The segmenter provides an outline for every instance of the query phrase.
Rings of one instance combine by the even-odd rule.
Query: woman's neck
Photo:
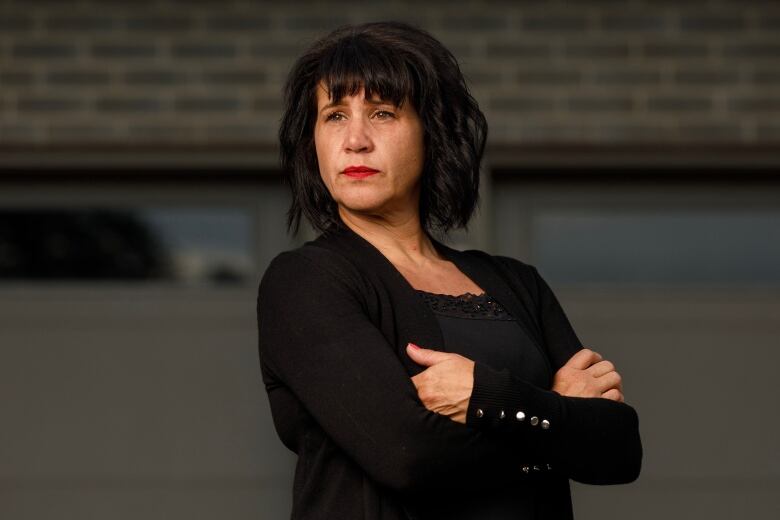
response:
[[[339,212],[345,225],[373,245],[393,264],[400,265],[422,266],[428,262],[441,259],[427,234],[420,225],[419,216],[414,214],[392,220],[369,217],[368,218],[345,211],[340,208]]]

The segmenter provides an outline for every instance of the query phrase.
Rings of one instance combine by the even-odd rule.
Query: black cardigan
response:
[[[396,268],[373,245],[345,226],[273,258],[260,283],[257,305],[261,369],[276,430],[284,445],[298,454],[293,491],[292,519],[416,519],[419,503],[445,499],[454,493],[475,493],[494,486],[531,486],[538,498],[532,518],[572,518],[568,479],[591,484],[628,483],[639,477],[642,453],[637,414],[629,405],[599,398],[573,398],[531,385],[508,372],[475,363],[473,391],[464,425],[425,409],[410,378],[425,369],[407,357],[407,342],[433,348],[444,343],[435,315]],[[494,256],[476,250],[458,251],[434,241],[436,249],[509,311],[543,351],[552,375],[582,346],[550,288],[532,266],[508,257]]]

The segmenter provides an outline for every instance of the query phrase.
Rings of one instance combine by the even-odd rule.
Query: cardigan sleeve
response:
[[[629,405],[601,398],[581,398],[562,396],[553,391],[537,389],[546,399],[529,399],[529,384],[506,370],[498,370],[477,362],[474,369],[474,385],[467,413],[467,425],[482,431],[501,432],[508,435],[520,435],[526,440],[529,430],[548,441],[550,458],[545,464],[530,466],[534,470],[556,469],[565,471],[574,481],[591,484],[614,484],[631,482],[637,478],[641,468],[642,450],[636,411]],[[534,267],[513,260],[516,269],[526,269],[525,280],[531,280],[530,292],[534,295],[537,305],[538,320],[553,371],[557,371],[582,346],[558,301],[549,286]]]
[[[266,271],[260,284],[257,303],[260,358],[265,367],[293,393],[327,435],[374,480],[391,488],[408,491],[465,485],[471,481],[483,483],[507,471],[520,471],[521,464],[537,456],[545,447],[529,438],[523,442],[477,430],[426,409],[418,397],[415,387],[391,345],[369,318],[363,306],[358,283],[334,267],[332,257],[320,262],[291,250],[277,256]],[[529,386],[530,401],[550,393]]]

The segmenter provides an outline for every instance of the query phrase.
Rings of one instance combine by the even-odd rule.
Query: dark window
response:
[[[251,245],[252,216],[247,209],[223,207],[196,207],[162,208],[149,207],[107,208],[90,208],[0,209],[0,279],[9,280],[155,280],[188,283],[228,283],[243,282],[253,275],[254,261]]]

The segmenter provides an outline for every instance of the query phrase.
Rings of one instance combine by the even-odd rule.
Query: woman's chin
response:
[[[338,202],[340,206],[349,211],[365,213],[378,211],[385,205],[386,201],[385,198],[368,196],[354,196],[352,197],[342,197]]]

